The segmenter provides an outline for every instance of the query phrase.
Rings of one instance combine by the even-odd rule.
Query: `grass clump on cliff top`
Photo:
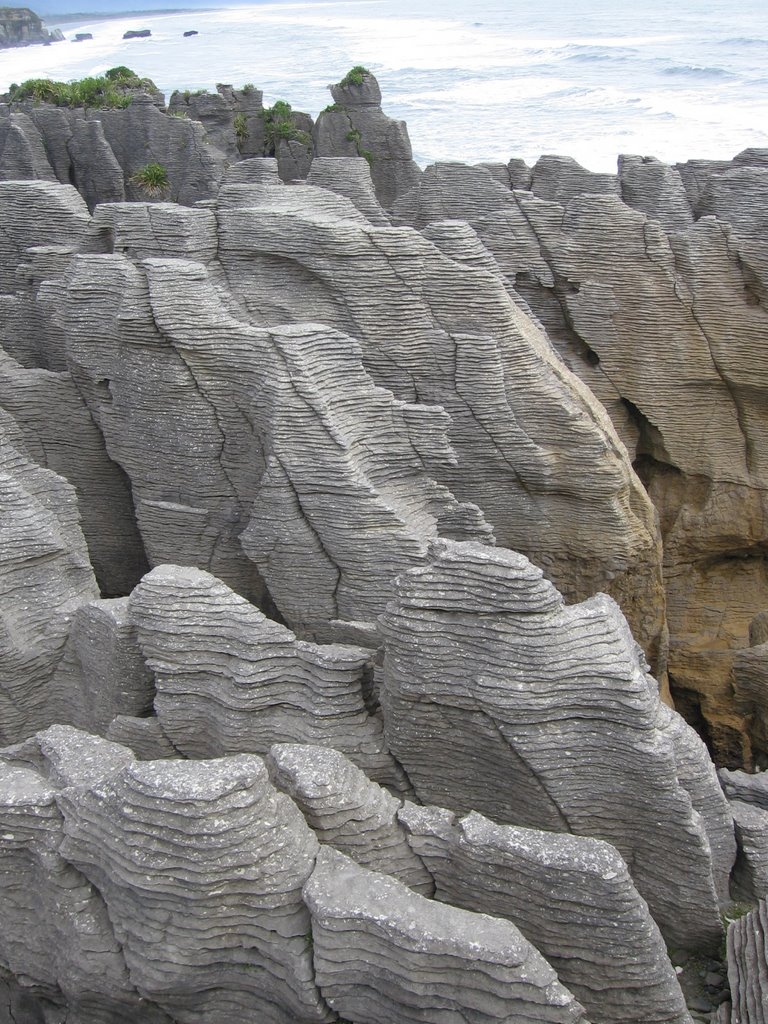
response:
[[[103,109],[125,108],[132,102],[131,92],[140,89],[154,88],[154,84],[148,79],[141,78],[126,67],[120,66],[109,70],[102,76],[92,76],[66,83],[43,78],[26,80],[19,85],[11,85],[8,95],[10,101],[15,102],[30,99],[36,102],[44,102],[63,107],[79,107]]]
[[[352,86],[361,86],[364,82],[365,78],[372,73],[365,66],[357,65],[348,71],[338,84],[343,87]]]

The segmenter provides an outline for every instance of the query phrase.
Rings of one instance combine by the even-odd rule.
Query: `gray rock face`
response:
[[[366,160],[358,157],[318,157],[313,160],[307,176],[307,183],[313,186],[327,189],[349,198],[371,224],[378,226],[389,226],[389,220],[380,205],[375,193],[370,168]]]
[[[572,158],[554,155],[543,155],[534,165],[529,189],[538,197],[565,205],[573,198],[583,193],[595,193],[621,196],[621,188],[617,175],[591,172],[581,166]],[[518,183],[511,187],[517,188],[529,188],[527,184]]]
[[[651,650],[657,646],[663,618],[658,547],[651,509],[603,412],[562,365],[544,335],[512,298],[494,260],[457,261],[414,233],[376,228],[320,216],[314,195],[300,188],[246,193],[236,209],[221,213],[219,254],[230,284],[256,322],[271,324],[316,317],[360,339],[364,365],[375,381],[404,401],[443,405],[451,417],[449,436],[458,464],[432,463],[439,480],[461,500],[481,505],[501,543],[524,551],[545,568],[571,599],[608,586],[627,603],[638,638]],[[594,503],[599,503],[602,529],[595,533]],[[488,184],[510,197],[483,169]],[[601,474],[585,473],[585,465],[600,465]],[[408,328],[392,333],[393,318]],[[556,440],[568,434],[567,446]]]
[[[727,950],[728,972],[732,1003],[731,1016],[723,1016],[727,1024],[763,1024],[768,1018],[768,1001],[766,997],[768,982],[766,975],[766,951],[768,947],[768,910],[765,900],[761,900],[756,909],[730,924],[727,935]]]
[[[450,907],[422,898],[388,876],[364,870],[338,852],[325,847],[319,852],[315,869],[303,891],[311,913],[315,965],[318,983],[330,1006],[345,1018],[379,1024],[413,1024],[437,1013],[446,1024],[487,1021],[573,1022],[586,1021],[581,1007],[558,981],[553,971],[512,924]]]
[[[407,804],[399,816],[409,833],[412,847],[424,860],[436,883],[436,898],[460,907],[509,919],[546,958],[562,981],[584,1007],[591,1021],[604,1024],[666,1022],[690,1024],[683,997],[659,931],[634,886],[621,856],[607,843],[570,835],[497,825],[473,811],[457,823],[446,821],[445,812]]]
[[[399,790],[407,787],[405,778],[386,749],[381,722],[366,709],[367,676],[373,651],[342,645],[321,646],[297,640],[291,631],[266,617],[215,578],[199,570],[165,566],[152,571],[132,593],[129,607],[144,657],[156,676],[155,710],[164,735],[187,757],[204,758],[239,752],[266,753],[275,742],[308,742],[342,750],[372,777]]]
[[[213,761],[133,763],[97,787],[68,787],[59,796],[67,832],[60,853],[97,884],[107,906],[133,981],[143,996],[163,1007],[175,1021],[221,1024],[249,1015],[283,1024],[330,1020],[330,1015],[314,985],[308,942],[309,918],[301,900],[301,888],[311,872],[318,844],[291,801],[273,791],[261,760],[245,755]],[[144,836],[137,848],[135,835]]]
[[[88,546],[89,555],[102,594],[126,594],[148,569],[137,526],[128,482],[120,469],[107,455],[103,437],[94,423],[69,373],[58,373],[43,369],[24,368],[0,352],[0,407],[13,417],[23,436],[25,452],[42,467],[50,469],[67,479],[76,488],[82,529]]]
[[[768,811],[752,804],[736,800],[730,803],[739,850],[739,854],[733,873],[731,888],[734,899],[753,902],[768,897]]]
[[[371,780],[346,757],[337,750],[316,746],[292,744],[277,744],[271,748],[267,760],[270,777],[277,788],[287,793],[299,807],[320,842],[333,847],[351,858],[361,866],[396,878],[415,891],[428,896],[434,893],[434,884],[431,876],[409,845],[407,837],[397,818],[401,803]]]
[[[658,221],[667,232],[687,230],[693,223],[693,214],[684,182],[678,170],[654,158],[631,155],[624,155],[619,158],[619,179],[622,198],[627,205]]]
[[[58,787],[94,782],[119,766],[122,749],[108,743],[109,751],[94,748],[92,738],[56,727],[40,735],[37,743],[28,744],[30,757],[37,757],[40,771],[0,758],[0,906],[4,926],[0,938],[0,965],[23,981],[27,999],[18,991],[11,993],[12,1021],[60,1020],[62,1013],[91,1024],[140,1021],[144,1024],[170,1024],[169,1018],[157,1008],[142,1000],[132,983],[105,904],[98,890],[59,853],[64,834],[64,821],[57,803]],[[24,762],[24,751],[19,751],[19,762]]]
[[[370,72],[366,72],[360,85],[343,81],[330,87],[335,106],[319,115],[313,131],[315,152],[318,157],[359,157],[368,154],[370,159],[371,175],[378,200],[385,209],[389,209],[395,201],[418,183],[421,171],[412,158],[412,151],[405,123],[391,119],[381,109],[381,94],[378,83]]]
[[[141,655],[135,628],[128,615],[128,598],[97,601],[81,606],[74,614],[64,653],[51,682],[49,704],[53,720],[68,723],[89,732],[105,735],[114,718],[120,715],[141,717],[151,712],[155,693],[154,680]]]
[[[697,178],[697,221],[692,224],[684,174],[656,162],[625,158],[622,167],[624,197],[583,193],[561,203],[506,188],[485,169],[442,163],[426,170],[418,187],[395,204],[394,221],[421,227],[446,218],[467,219],[544,326],[562,358],[604,403],[659,511],[665,547],[664,567],[670,636],[669,671],[675,695],[691,720],[705,719],[717,756],[731,764],[749,763],[751,741],[761,750],[764,740],[748,734],[749,726],[732,706],[730,670],[733,652],[741,646],[751,618],[768,603],[762,559],[765,515],[765,394],[768,371],[765,362],[765,208],[766,167],[744,163],[711,175],[702,167],[688,168]],[[613,583],[610,590],[626,610],[632,605]],[[648,649],[632,614],[633,631]]]
[[[503,822],[601,838],[615,846],[631,866],[633,880],[671,947],[716,949],[720,933],[711,849],[704,825],[677,773],[676,744],[669,734],[655,685],[615,603],[602,595],[570,608],[527,560],[510,552],[442,541],[433,546],[431,564],[403,575],[397,583],[397,597],[382,620],[385,643],[384,684],[381,697],[388,743],[422,801],[462,811],[477,810]],[[710,797],[722,800],[713,780]]]
[[[64,650],[73,613],[81,605],[99,596],[80,527],[74,488],[61,477],[32,463],[24,454],[24,445],[7,415],[0,419],[0,552],[0,654],[3,668],[0,684],[0,741],[3,745],[19,741],[52,722],[53,709],[49,705],[51,679]]]
[[[4,117],[0,117],[0,180],[35,179],[54,181],[56,177],[47,157],[43,141],[40,133],[33,122],[26,114],[17,113]]]

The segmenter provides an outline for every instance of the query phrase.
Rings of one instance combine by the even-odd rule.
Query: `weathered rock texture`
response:
[[[511,920],[554,967],[561,982],[578,998],[593,1023],[691,1022],[661,934],[631,880],[625,862],[614,848],[603,842],[570,835],[498,825],[474,812],[459,821],[445,811],[408,804],[398,816],[408,831],[412,848],[421,856],[435,881],[435,899]]]
[[[327,1001],[343,1018],[379,1024],[413,1024],[437,1013],[446,1022],[516,1021],[525,1022],[586,1022],[581,1007],[558,981],[554,972],[513,925],[420,898],[395,879],[361,868],[342,854],[326,847],[319,852],[315,869],[303,892],[311,913],[317,983]]]
[[[467,219],[544,325],[563,359],[599,397],[611,415],[661,516],[670,637],[670,676],[675,696],[689,719],[705,731],[720,759],[749,764],[751,741],[761,750],[765,739],[732,707],[730,673],[733,651],[744,646],[749,620],[768,603],[768,579],[765,572],[766,410],[766,332],[763,210],[768,172],[756,155],[743,155],[728,166],[699,164],[674,169],[651,159],[622,158],[618,185],[609,177],[599,181],[571,163],[544,158],[533,172],[532,193],[511,190],[485,168],[443,163],[427,169],[418,187],[395,204],[396,219],[422,228],[448,217]]]
[[[366,70],[358,84],[347,79],[329,87],[334,101],[333,105],[319,115],[314,128],[314,148],[318,157],[366,157],[370,164],[372,177],[378,200],[385,209],[389,209],[397,199],[417,184],[421,174],[420,168],[413,161],[410,141],[405,123],[390,118],[381,110],[381,91],[374,75]]]
[[[126,109],[98,109],[35,107],[27,102],[12,105],[12,111],[5,117],[0,116],[0,180],[29,179],[55,180],[76,186],[92,210],[97,203],[121,201],[126,198],[150,202],[153,197],[136,181],[135,174],[150,163],[160,164],[167,172],[168,186],[159,197],[188,205],[214,196],[227,164],[227,157],[206,135],[206,130],[199,121],[172,116],[158,108],[156,96],[138,92]]]
[[[668,723],[673,714],[660,703],[656,686],[616,604],[603,595],[571,607],[524,557],[505,551],[441,540],[433,546],[431,565],[403,574],[383,621],[385,657],[382,697],[387,740],[422,801],[462,811],[480,810],[498,821],[601,838],[616,846],[630,866],[634,881],[671,946],[717,948],[720,933],[715,886],[734,858],[732,844],[725,863],[713,854],[698,804],[719,808],[717,836],[722,838],[729,817],[714,772],[705,791],[688,793],[677,769],[678,733]]]
[[[370,779],[337,749],[295,744],[277,744],[270,749],[267,761],[273,783],[296,802],[321,843],[331,846],[355,860],[360,866],[392,876],[416,891],[428,896],[434,893],[434,884],[430,873],[410,846],[404,830],[397,819],[400,802]]]
[[[407,788],[403,775],[386,749],[380,720],[369,713],[365,701],[373,651],[344,645],[318,645],[298,640],[290,630],[271,620],[215,578],[199,570],[165,566],[152,571],[133,592],[129,604],[142,653],[154,673],[157,690],[154,706],[163,733],[183,755],[199,759],[240,752],[266,753],[275,742],[308,742],[340,749],[375,779],[397,788]]]
[[[730,924],[727,935],[727,949],[728,977],[731,991],[732,1009],[730,1015],[726,1012],[721,1016],[725,1024],[763,1024],[768,1018],[768,973],[765,966],[768,961],[768,908],[765,900],[761,900],[756,909]]]

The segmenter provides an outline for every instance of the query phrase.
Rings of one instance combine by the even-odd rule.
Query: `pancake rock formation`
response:
[[[704,1011],[690,984],[701,962],[720,978],[722,922],[733,898],[759,909],[728,931],[732,1003],[716,1010],[718,1024],[761,1018],[766,963],[762,931],[768,885],[768,799],[761,775],[743,772],[768,758],[766,516],[766,152],[749,149],[730,162],[693,161],[673,168],[649,157],[622,155],[616,175],[593,174],[567,158],[416,168],[405,126],[383,113],[378,82],[365,68],[352,68],[317,121],[251,86],[164,98],[135,75],[117,108],[55,106],[30,99],[0,103],[0,971],[0,1024],[125,1024],[500,1022],[691,1024]],[[166,179],[148,190],[139,173],[151,161]]]

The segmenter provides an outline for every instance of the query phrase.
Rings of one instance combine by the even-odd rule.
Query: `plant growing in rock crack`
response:
[[[368,150],[362,147],[361,135],[358,129],[350,129],[346,136],[347,140],[355,143],[358,156],[366,159],[369,165],[372,165],[373,161],[373,154]]]
[[[165,195],[169,188],[169,181],[166,169],[160,163],[149,163],[135,172],[129,179],[130,183],[137,187],[149,196],[156,197]]]
[[[249,133],[246,116],[242,113],[239,113],[234,116],[233,123],[233,127],[238,143],[244,143],[248,138],[250,133]]]
[[[275,151],[280,140],[297,141],[304,145],[308,145],[312,142],[308,133],[298,128],[295,119],[295,115],[290,104],[283,100],[279,100],[271,107],[263,111],[265,146],[269,155],[275,155]]]

